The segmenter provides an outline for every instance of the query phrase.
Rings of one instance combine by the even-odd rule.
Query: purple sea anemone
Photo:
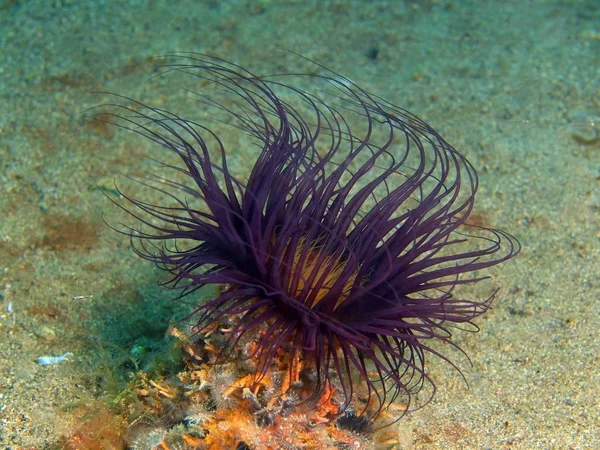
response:
[[[243,131],[252,143],[246,149],[229,148],[204,122],[189,120],[168,111],[137,102],[108,105],[116,123],[143,136],[176,155],[181,164],[163,163],[162,168],[175,171],[173,177],[149,177],[140,182],[170,197],[170,203],[158,206],[125,195],[131,206],[127,211],[143,224],[141,228],[127,228],[137,253],[171,273],[170,285],[181,290],[182,297],[210,284],[222,287],[212,299],[197,305],[194,312],[199,333],[228,318],[231,325],[223,352],[252,334],[254,340],[257,378],[266,374],[280,348],[291,361],[303,360],[311,378],[314,399],[334,385],[340,397],[339,410],[374,418],[397,398],[408,408],[412,397],[426,382],[435,390],[425,367],[426,354],[433,354],[455,365],[430,342],[437,340],[452,345],[450,330],[458,324],[469,324],[488,309],[496,291],[492,290],[482,299],[471,299],[465,286],[487,278],[478,272],[515,256],[520,248],[517,240],[505,232],[468,224],[479,182],[472,165],[426,123],[414,115],[367,92],[346,79],[319,66],[320,74],[257,76],[227,61],[187,54],[166,67],[167,71],[191,75],[214,94],[198,96],[233,133]],[[234,176],[232,159],[249,161],[246,176]]]

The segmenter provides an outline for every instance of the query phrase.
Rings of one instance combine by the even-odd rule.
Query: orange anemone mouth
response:
[[[292,267],[287,280],[286,291],[287,295],[294,298],[308,308],[313,309],[325,299],[333,304],[332,312],[349,297],[358,275],[358,267],[350,271],[348,266],[349,262],[343,251],[328,253],[320,243],[307,244],[306,238],[302,237],[294,249]],[[341,281],[343,283],[336,293],[331,292]],[[335,295],[336,299],[329,299],[330,295]]]

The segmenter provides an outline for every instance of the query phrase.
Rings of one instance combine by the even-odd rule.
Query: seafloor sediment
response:
[[[478,334],[455,332],[456,341],[472,360],[455,355],[467,381],[443,361],[432,360],[428,368],[440,391],[429,405],[406,416],[394,427],[395,446],[402,449],[457,448],[598,448],[600,406],[598,402],[599,276],[598,118],[600,114],[598,79],[599,11],[595,1],[483,2],[440,1],[396,2],[177,2],[0,2],[1,75],[0,154],[0,374],[0,446],[7,449],[50,448],[89,432],[98,448],[123,448],[126,434],[109,431],[151,426],[161,431],[162,424],[125,423],[120,408],[157,398],[157,409],[173,395],[186,395],[182,386],[172,387],[151,372],[145,384],[135,385],[138,373],[159,364],[173,376],[187,370],[164,337],[171,321],[185,312],[184,307],[170,302],[170,293],[157,285],[155,268],[133,257],[128,242],[105,227],[103,216],[115,223],[128,220],[112,207],[100,191],[117,196],[112,182],[122,174],[139,174],[150,166],[140,142],[82,119],[85,110],[108,99],[100,91],[116,92],[165,106],[177,104],[200,111],[182,88],[152,77],[156,56],[175,50],[195,50],[228,58],[259,74],[306,70],[306,62],[281,48],[296,51],[344,74],[358,84],[425,119],[471,161],[481,177],[476,212],[480,223],[512,231],[524,245],[516,260],[493,271],[493,284],[501,289],[491,311],[477,323],[482,329]],[[254,150],[236,136],[227,135],[224,142],[232,151],[232,165],[242,171]],[[73,353],[55,365],[36,364],[37,357],[56,357]],[[135,387],[129,404],[122,394]],[[106,424],[101,433],[88,424]]]

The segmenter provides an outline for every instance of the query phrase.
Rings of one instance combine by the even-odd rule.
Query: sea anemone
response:
[[[175,171],[171,177],[148,176],[139,181],[171,199],[166,204],[157,205],[123,194],[130,206],[122,206],[143,225],[124,229],[137,253],[171,273],[169,283],[184,297],[209,284],[220,287],[212,300],[196,302],[193,314],[197,333],[215,330],[215,324],[228,324],[220,351],[223,355],[243,341],[251,341],[257,380],[267,374],[276,358],[285,357],[289,373],[302,369],[311,394],[306,401],[315,401],[333,390],[339,398],[336,415],[374,418],[397,399],[406,411],[414,394],[426,384],[436,391],[425,367],[426,355],[433,354],[454,365],[433,340],[456,346],[451,339],[451,329],[459,324],[469,324],[488,309],[497,291],[492,289],[481,299],[472,299],[473,290],[463,288],[486,278],[478,272],[515,256],[520,248],[517,240],[507,233],[469,223],[479,181],[472,165],[423,120],[358,87],[347,79],[318,65],[316,73],[258,76],[232,63],[198,55],[179,55],[165,70],[193,77],[204,90],[197,98],[214,112],[217,121],[248,138],[247,149],[231,149],[204,122],[189,119],[121,96],[101,115],[171,151],[181,163],[161,163],[162,169]],[[249,161],[246,176],[234,175],[242,159]]]

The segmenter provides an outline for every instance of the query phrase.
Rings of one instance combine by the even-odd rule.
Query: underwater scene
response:
[[[272,450],[581,449],[600,449],[600,3],[592,0],[486,1],[415,0],[395,1],[79,1],[0,0],[0,209],[0,449]]]

